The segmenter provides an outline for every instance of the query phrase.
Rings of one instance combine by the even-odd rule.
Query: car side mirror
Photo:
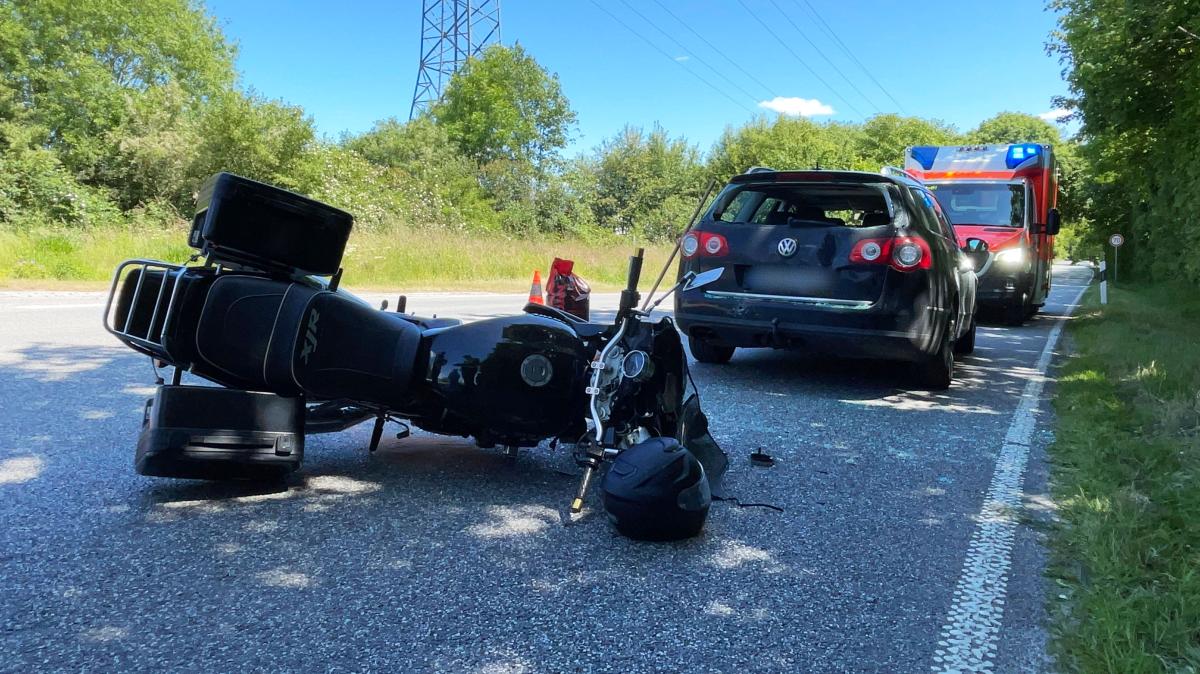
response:
[[[1047,222],[1045,226],[1045,233],[1050,236],[1055,236],[1061,231],[1061,217],[1057,208],[1051,208],[1048,213]]]
[[[965,250],[971,253],[976,253],[987,252],[989,249],[987,242],[978,238],[968,238]]]

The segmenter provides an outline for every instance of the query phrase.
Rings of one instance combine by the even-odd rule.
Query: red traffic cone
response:
[[[528,300],[528,303],[544,305],[544,301],[540,273],[538,270],[534,270],[534,273]]]

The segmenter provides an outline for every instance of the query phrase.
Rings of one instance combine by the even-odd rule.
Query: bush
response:
[[[103,190],[79,183],[62,165],[53,151],[45,149],[30,149],[22,147],[0,148],[0,224],[18,227],[58,224],[74,227],[112,225],[120,221],[120,211]]]
[[[227,91],[207,102],[198,116],[196,134],[198,139],[188,177],[195,186],[215,172],[228,171],[253,179],[303,191],[311,191],[316,185],[303,184],[302,177],[306,176],[300,165],[305,159],[305,153],[315,142],[315,132],[311,121],[301,108],[265,99],[251,92]]]
[[[421,208],[403,221],[413,224],[432,225],[460,230],[472,229],[493,230],[500,225],[494,204],[480,184],[479,171],[473,162],[462,155],[450,141],[445,131],[425,116],[405,123],[390,119],[377,123],[373,129],[359,136],[347,138],[341,144],[372,163],[386,169],[387,180],[421,204]]]

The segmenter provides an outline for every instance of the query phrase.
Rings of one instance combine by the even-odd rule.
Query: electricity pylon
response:
[[[500,42],[500,0],[423,0],[420,57],[419,67],[410,110],[410,119],[427,110],[439,100],[448,81],[467,58],[478,56],[488,46]]]

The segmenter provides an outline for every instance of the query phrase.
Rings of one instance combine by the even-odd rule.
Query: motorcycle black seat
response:
[[[324,399],[349,399],[374,403],[393,408],[403,404],[411,382],[420,345],[422,329],[399,314],[378,310],[355,299],[332,292],[324,292],[312,297],[304,311],[297,340],[291,355],[292,377],[309,396]]]
[[[578,336],[585,339],[601,335],[611,326],[585,321],[576,316],[558,308],[530,302],[523,308],[526,313],[541,315],[559,320],[568,324]]]
[[[299,284],[262,277],[236,274],[219,275],[209,286],[196,324],[195,339],[196,351],[209,370],[215,370],[217,381],[228,386],[253,390],[273,391],[285,395],[294,395],[301,391],[290,375],[290,368],[268,367],[275,364],[281,353],[289,353],[299,331],[300,315],[310,299],[321,290]]]
[[[254,390],[265,390],[287,395],[302,393],[317,399],[350,399],[387,405],[403,399],[413,375],[422,329],[397,314],[380,311],[354,298],[303,284],[249,275],[230,274],[217,277],[208,292],[196,331],[197,350],[206,362],[223,374],[222,381]]]

